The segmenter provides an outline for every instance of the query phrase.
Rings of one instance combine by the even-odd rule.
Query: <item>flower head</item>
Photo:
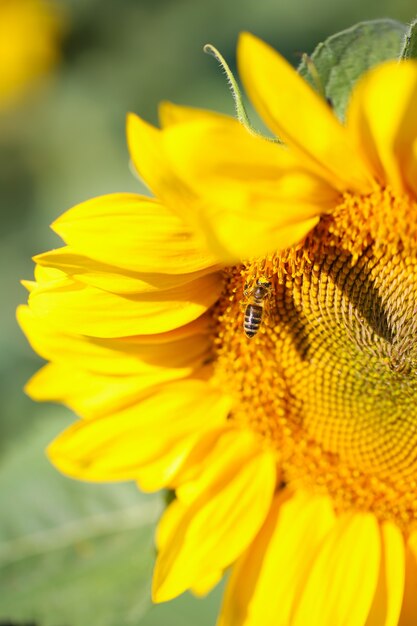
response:
[[[0,108],[9,106],[22,96],[32,82],[48,71],[58,58],[57,43],[61,29],[61,20],[56,7],[47,0],[3,0],[0,4]]]
[[[158,553],[153,590],[155,601],[165,601],[189,589],[204,594],[232,566],[219,626],[331,626],[342,624],[357,626],[412,624],[417,617],[417,468],[416,413],[417,191],[417,62],[384,63],[365,75],[354,89],[344,125],[338,121],[328,103],[319,97],[275,51],[248,34],[239,43],[240,74],[251,99],[268,126],[284,143],[273,142],[249,132],[241,123],[222,115],[163,104],[160,130],[130,114],[128,121],[128,140],[133,164],[156,198],[122,194],[99,197],[71,209],[52,225],[67,246],[36,257],[36,281],[29,284],[29,305],[19,309],[19,320],[33,346],[49,363],[28,383],[28,392],[34,399],[63,401],[83,418],[51,443],[49,456],[59,469],[71,476],[88,480],[136,480],[143,490],[174,489],[176,497],[164,513],[157,532]]]

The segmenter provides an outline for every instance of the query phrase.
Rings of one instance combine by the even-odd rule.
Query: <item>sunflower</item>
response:
[[[62,17],[56,6],[47,0],[2,0],[0,4],[0,109],[10,106],[23,95],[31,84],[48,71],[58,61],[58,41],[62,27]]]
[[[62,401],[83,417],[49,445],[49,458],[62,472],[78,479],[97,481],[135,480],[145,492],[169,488],[176,494],[160,520],[156,538],[158,551],[153,584],[154,601],[167,601],[188,589],[205,594],[231,569],[218,626],[411,626],[417,620],[417,343],[417,62],[384,62],[363,76],[353,90],[343,125],[329,106],[280,55],[250,34],[242,34],[238,49],[239,72],[252,102],[279,142],[264,138],[228,116],[166,104],[161,107],[161,130],[129,114],[127,129],[132,164],[156,197],[122,194],[99,197],[72,208],[51,226],[67,245],[36,257],[36,281],[27,283],[30,304],[19,309],[19,320],[35,350],[49,361],[28,384],[27,391],[36,400]]]

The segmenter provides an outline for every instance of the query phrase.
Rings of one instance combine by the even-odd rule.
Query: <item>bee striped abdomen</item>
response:
[[[262,319],[263,310],[263,306],[256,304],[251,303],[247,305],[244,316],[244,331],[247,337],[252,338],[258,331],[260,327]]]
[[[255,336],[259,330],[262,322],[265,302],[267,301],[271,294],[272,287],[271,282],[264,277],[259,277],[251,287],[246,284],[243,293],[245,299],[242,303],[244,307],[244,314],[243,327],[246,337],[251,338]]]

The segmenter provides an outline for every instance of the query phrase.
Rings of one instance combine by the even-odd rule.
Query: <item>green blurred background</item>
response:
[[[296,65],[302,52],[311,52],[322,39],[361,20],[386,17],[406,22],[414,18],[417,6],[410,0],[212,0],[63,0],[55,2],[64,21],[60,61],[50,74],[13,107],[0,113],[0,204],[2,221],[0,255],[2,302],[0,313],[1,420],[0,501],[0,626],[8,624],[47,626],[214,626],[221,593],[219,589],[202,601],[187,595],[168,605],[152,607],[149,598],[153,554],[152,532],[162,506],[160,496],[141,496],[132,484],[101,486],[71,482],[50,468],[42,453],[47,442],[74,418],[62,407],[35,405],[21,391],[26,380],[41,365],[16,326],[14,310],[27,297],[18,280],[32,277],[31,256],[60,244],[47,225],[64,210],[89,197],[115,191],[145,191],[129,171],[124,128],[126,111],[134,111],[154,123],[157,117],[157,103],[162,100],[210,108],[233,114],[233,103],[222,74],[214,60],[202,53],[204,43],[213,43],[235,68],[235,44],[240,30],[250,30],[276,47]]]

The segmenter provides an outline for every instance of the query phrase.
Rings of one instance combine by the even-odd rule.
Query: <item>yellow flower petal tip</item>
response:
[[[126,124],[128,140],[131,135],[140,137],[142,133],[145,136],[155,134],[159,132],[157,128],[148,122],[147,122],[138,115],[132,112],[128,112],[126,116]]]
[[[128,143],[134,167],[155,195],[116,193],[88,200],[69,210],[52,225],[66,245],[36,257],[35,281],[27,281],[29,304],[18,309],[17,319],[33,347],[47,362],[26,386],[34,400],[62,402],[81,417],[48,447],[49,458],[62,472],[85,481],[134,481],[146,492],[168,489],[176,495],[162,516],[156,534],[157,555],[152,594],[155,602],[164,602],[188,590],[205,594],[227,570],[231,570],[218,626],[339,626],[400,626],[417,623],[417,501],[414,494],[417,477],[417,368],[416,364],[417,240],[417,74],[414,62],[379,66],[355,85],[345,125],[282,57],[254,36],[243,33],[238,44],[240,75],[256,108],[284,144],[267,140],[229,116],[165,103],[160,108],[161,130],[129,113],[127,120]]]
[[[264,41],[253,34],[247,31],[243,31],[238,35],[237,52],[238,56],[246,54],[251,57],[254,51],[260,48],[270,50],[275,56],[280,54],[270,46]]]

